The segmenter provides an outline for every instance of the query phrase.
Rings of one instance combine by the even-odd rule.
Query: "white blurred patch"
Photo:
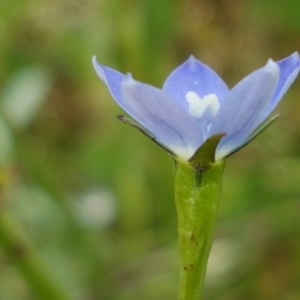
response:
[[[35,117],[48,95],[51,87],[51,80],[48,71],[41,67],[35,66],[37,67],[29,67],[18,72],[16,75],[12,77],[3,91],[2,98],[2,108],[3,114],[10,123],[14,126],[21,129],[29,125],[33,118]]]
[[[104,227],[108,226],[115,220],[116,214],[116,205],[115,200],[112,193],[102,190],[98,190],[94,189],[96,190],[91,190],[87,191],[80,196],[79,201],[77,207],[77,211],[79,219],[83,225],[90,227]]]
[[[189,104],[189,114],[195,118],[201,118],[208,109],[211,117],[214,117],[217,113],[220,107],[219,100],[218,102],[218,97],[214,94],[210,94],[206,95],[202,98],[200,98],[198,94],[192,91],[191,91],[186,94],[186,99]]]
[[[231,277],[227,275],[238,267],[237,266],[240,264],[242,250],[241,245],[229,240],[223,239],[216,239],[213,244],[208,263],[207,270],[207,274],[206,283],[209,285],[215,285],[220,282],[224,282]]]

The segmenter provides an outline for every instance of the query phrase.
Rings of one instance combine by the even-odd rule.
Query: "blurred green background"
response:
[[[244,1],[206,0],[125,0],[121,1],[105,0],[30,0],[16,1],[0,0],[0,185],[0,299],[7,300],[47,299],[37,293],[45,287],[39,287],[30,267],[60,285],[69,295],[69,299],[143,300],[176,299],[178,282],[177,227],[173,196],[173,162],[169,155],[139,133],[118,121],[114,116],[124,113],[113,101],[104,84],[97,77],[91,65],[91,55],[97,55],[98,61],[124,72],[131,72],[136,79],[161,87],[164,80],[171,71],[192,54],[215,69],[230,86],[255,69],[264,65],[269,57],[279,60],[300,49],[300,31],[299,2],[295,0]],[[300,82],[298,78],[277,110],[281,115],[279,120],[250,145],[229,159],[225,170],[223,195],[206,284],[206,299],[219,300],[262,299],[267,300],[300,299]]]

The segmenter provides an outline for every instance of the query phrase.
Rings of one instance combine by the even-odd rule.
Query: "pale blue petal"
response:
[[[177,102],[164,92],[151,86],[137,82],[130,77],[108,67],[98,64],[94,56],[93,61],[94,67],[98,75],[107,85],[113,97],[120,106],[146,129],[152,133],[158,142],[162,144],[176,154],[185,159],[189,159],[200,145],[203,141],[201,130],[195,119],[190,116],[187,111],[183,109]]]
[[[98,76],[102,79],[107,86],[111,94],[118,104],[125,110],[126,110],[126,106],[122,98],[121,91],[121,83],[126,77],[125,75],[111,68],[102,65],[98,63],[95,56],[93,58],[93,64]]]
[[[228,88],[221,78],[210,68],[196,59],[192,55],[189,59],[171,73],[167,79],[163,87],[163,90],[187,109],[188,109],[188,104],[186,100],[186,94],[191,91],[196,92],[198,96],[202,98],[209,94],[216,94],[218,98],[221,103],[227,96],[228,92]]]
[[[271,100],[266,109],[258,121],[257,126],[266,119],[275,108],[286,92],[292,84],[296,78],[299,72],[300,67],[300,63],[299,54],[296,52],[284,59],[276,62],[280,69],[280,75],[278,84],[274,94]]]
[[[128,113],[155,136],[157,140],[173,152],[185,159],[189,159],[200,145],[203,141],[200,128],[195,119],[166,93],[152,86],[138,82],[128,76],[127,79],[122,82],[122,92],[123,102]]]
[[[226,135],[221,141],[218,147],[216,155],[216,159],[223,157],[241,144],[253,131],[258,118],[264,110],[270,101],[278,84],[280,70],[277,64],[270,59],[266,66],[250,74],[241,81],[231,90],[229,95],[225,102],[222,105],[209,131],[209,136],[221,132],[227,133]]]

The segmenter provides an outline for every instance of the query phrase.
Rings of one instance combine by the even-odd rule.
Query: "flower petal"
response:
[[[123,80],[127,77],[123,74],[111,68],[102,65],[98,63],[95,56],[94,56],[92,62],[93,60],[93,64],[98,76],[102,79],[109,89],[111,94],[118,104],[125,110],[126,110],[126,106],[122,98],[121,91],[121,84]]]
[[[181,106],[168,95],[162,91],[151,86],[137,82],[130,77],[123,74],[111,68],[98,64],[95,57],[93,57],[93,65],[98,75],[107,85],[113,97],[120,106],[130,115],[155,136],[158,142],[170,149],[174,153],[186,159],[190,158],[203,141],[200,127],[197,123],[194,118],[189,115],[187,111],[183,110]]]
[[[185,159],[189,159],[200,145],[203,141],[200,128],[195,119],[167,94],[160,90],[152,86],[135,81],[131,76],[127,76],[127,78],[122,82],[121,86],[123,101],[127,112],[143,126],[153,134],[157,140],[159,142],[164,145],[173,152]]]
[[[195,92],[201,99],[207,95],[212,94],[216,94],[221,104],[226,97],[228,93],[228,88],[221,78],[210,68],[196,59],[192,55],[189,59],[171,73],[165,82],[163,87],[163,91],[164,91],[188,110],[188,104],[186,100],[186,95],[190,92]]]
[[[266,108],[259,121],[257,126],[266,119],[269,115],[275,108],[286,92],[292,84],[296,78],[299,72],[300,68],[300,63],[299,54],[296,52],[284,59],[276,62],[280,69],[280,75],[278,84],[272,99]]]
[[[221,141],[218,147],[216,155],[216,159],[222,158],[240,145],[253,131],[258,119],[262,112],[268,104],[274,94],[279,78],[279,68],[277,64],[270,59],[266,65],[266,66],[250,74],[237,84],[231,91],[228,97],[221,107],[209,131],[209,136],[221,132],[225,132],[226,136]]]

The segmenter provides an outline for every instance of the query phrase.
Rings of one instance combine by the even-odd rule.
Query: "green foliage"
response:
[[[174,165],[169,155],[136,131],[118,121],[115,116],[123,113],[114,103],[104,85],[96,76],[91,63],[91,56],[95,54],[100,62],[125,72],[131,72],[136,79],[159,86],[171,70],[192,54],[214,67],[230,86],[253,70],[263,65],[269,57],[280,59],[300,48],[300,21],[297,1],[178,1],[163,0],[147,1],[99,1],[41,0],[5,1],[0,2],[0,56],[1,60],[0,79],[0,197],[1,221],[6,220],[5,232],[13,235],[21,245],[28,244],[34,267],[60,289],[68,292],[70,299],[147,300],[176,298],[178,281],[177,226],[173,193]],[[216,236],[208,271],[206,298],[218,300],[261,299],[300,299],[299,178],[300,162],[299,131],[300,125],[299,78],[279,108],[281,118],[246,148],[228,159]],[[27,279],[29,275],[18,263],[20,248],[8,247],[4,235],[0,235],[0,299],[11,300],[41,299],[36,292],[45,288]]]

